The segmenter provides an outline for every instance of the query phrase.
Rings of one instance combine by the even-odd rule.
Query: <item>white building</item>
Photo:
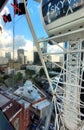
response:
[[[50,103],[47,99],[45,94],[41,91],[33,84],[32,83],[32,82],[27,80],[24,85],[23,87],[19,87],[19,89],[18,89],[13,93],[15,94],[26,99],[26,101],[28,101],[32,104],[31,107],[31,111],[35,112],[35,114],[39,113],[39,118],[41,119],[47,116],[49,111],[50,105]]]
[[[11,52],[6,52],[5,55],[6,59],[7,57],[9,61],[11,58]]]
[[[9,66],[5,71],[5,74],[10,75],[11,74],[15,74],[15,69],[11,69]]]
[[[18,52],[18,59],[19,63],[24,64],[24,49],[18,49],[17,54]]]
[[[33,65],[28,65],[26,68],[30,70],[34,70],[37,74],[39,71],[42,67],[43,66]]]
[[[19,89],[17,89],[14,93],[17,95],[22,96],[30,100],[31,101],[35,101],[39,100],[43,97],[46,97],[44,93],[39,90],[33,83],[32,85],[32,82],[27,80],[24,85],[23,87],[19,87]]]
[[[2,57],[0,57],[0,65],[3,65],[8,63],[8,58]]]

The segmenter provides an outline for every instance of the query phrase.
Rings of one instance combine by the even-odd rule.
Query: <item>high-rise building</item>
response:
[[[6,52],[5,55],[6,59],[7,57],[9,61],[11,58],[11,52]]]
[[[43,53],[46,53],[47,51],[47,42],[44,42],[43,45]]]
[[[24,49],[18,49],[17,54],[18,52],[18,59],[19,63],[24,64]]]
[[[24,56],[24,64],[27,64],[27,56]]]
[[[37,51],[37,49],[35,45],[34,45],[33,49],[34,53],[34,64],[41,65],[41,63],[39,55]],[[47,43],[46,42],[44,43],[41,42],[40,45],[41,51],[44,53],[48,52],[47,51]]]
[[[40,65],[41,63],[38,53],[39,52],[34,52],[34,64],[36,65]]]

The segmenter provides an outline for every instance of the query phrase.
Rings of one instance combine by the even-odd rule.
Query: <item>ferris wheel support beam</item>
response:
[[[52,90],[53,91],[52,87],[48,73],[47,69],[46,68],[46,67],[42,54],[40,47],[40,45],[38,43],[38,39],[33,26],[29,13],[29,12],[26,6],[25,0],[23,0],[24,2],[25,9],[26,13],[26,16],[27,22],[31,31],[32,36],[35,44],[37,48],[39,56],[40,56],[40,59],[42,63],[46,76],[48,80],[50,86]]]
[[[64,119],[66,123],[67,128],[69,128],[71,130],[78,129],[78,121],[77,121],[80,110],[80,105],[77,104],[77,102],[80,102],[80,91],[78,87],[76,86],[78,86],[80,82],[79,78],[80,80],[81,75],[80,71],[81,61],[81,52],[77,53],[73,53],[67,54],[67,58],[66,67],[67,70],[71,72],[68,74],[66,70],[66,83],[70,84],[69,85],[66,86],[66,92],[65,92],[66,94],[64,106]],[[77,42],[69,42],[68,49],[72,50],[76,50],[77,49],[81,50],[81,43],[80,43],[76,41]],[[72,93],[75,97],[71,96]],[[68,90],[71,93],[67,93]],[[67,101],[68,98],[71,101]],[[78,67],[76,70],[75,67]],[[73,85],[70,85],[72,84],[73,82]],[[75,123],[73,122],[76,121]],[[75,83],[75,87],[74,85]],[[69,112],[68,110],[69,108]],[[73,110],[75,111],[72,111]]]
[[[78,36],[82,38],[80,39],[84,39],[84,35],[83,37],[84,32],[84,28],[81,28],[74,31],[72,31],[65,33],[61,34],[49,37],[42,40],[43,39],[39,40],[38,39],[38,43],[47,41],[52,40],[58,41],[61,42],[70,41],[68,40],[68,36],[69,36],[73,37],[74,34],[74,39],[77,35]],[[79,39],[75,39],[73,40],[77,40]],[[55,42],[54,41],[54,43],[55,43]]]
[[[29,13],[28,8],[27,10],[26,5],[25,0],[24,1],[25,9],[27,22],[31,31],[31,33],[33,37],[34,42],[37,48],[39,56],[41,61],[47,78],[53,94],[53,98],[55,96],[53,90],[51,81],[45,64],[43,55],[42,54],[39,43],[42,42],[51,40],[53,45],[54,45],[58,44],[52,41],[53,40],[59,42],[71,40],[69,39],[71,35],[72,40],[74,36],[74,41],[70,41],[68,50],[70,51],[65,51],[67,49],[63,49],[66,53],[63,54],[65,54],[67,53],[67,56],[68,58],[66,62],[66,68],[62,67],[59,68],[63,69],[66,76],[66,84],[68,84],[65,91],[66,97],[65,95],[64,108],[63,116],[64,122],[63,120],[64,124],[63,128],[65,126],[71,130],[77,129],[78,127],[78,117],[80,110],[80,105],[75,103],[80,102],[80,92],[78,87],[76,86],[79,86],[79,83],[82,78],[81,79],[80,68],[82,62],[81,60],[81,44],[78,43],[78,39],[76,38],[80,38],[80,36],[82,40],[83,38],[83,36],[84,28],[73,31],[71,31],[67,33],[62,34],[50,37],[42,40],[38,40],[38,39],[33,26]],[[45,130],[48,130],[49,127],[52,107],[50,108],[50,112],[48,116],[50,118],[47,118],[46,123]],[[56,114],[55,123],[55,128],[57,128],[57,130],[59,130],[60,127],[59,124],[58,114],[57,116]],[[74,98],[71,94],[75,95],[75,97]],[[80,51],[76,52],[78,50],[80,50]],[[77,70],[75,69],[76,67],[77,69]],[[73,84],[73,85],[70,84],[74,83]],[[71,93],[66,93],[69,92]],[[68,101],[66,100],[69,99]],[[57,66],[59,66],[58,64]],[[57,114],[57,112],[55,113]],[[75,111],[72,111],[73,110]]]
[[[70,70],[66,69],[65,68],[61,66],[56,63],[52,63],[54,64],[60,68],[65,71],[69,74],[71,74],[76,77],[80,79],[80,80],[84,81],[84,80],[81,79],[83,78],[79,77],[77,77],[79,76],[73,73],[73,75]],[[48,58],[46,59],[49,61],[50,61]],[[76,68],[80,68],[78,67],[76,66]],[[77,86],[79,86],[78,84]],[[80,61],[80,63],[81,63],[81,62]],[[66,84],[67,84],[67,83],[66,82]],[[75,84],[75,86],[76,86],[76,85]]]
[[[62,54],[75,53],[84,52],[84,49],[80,49],[82,50],[69,51],[67,51],[63,52],[65,51],[61,52],[49,53],[44,53],[43,56],[50,55]]]

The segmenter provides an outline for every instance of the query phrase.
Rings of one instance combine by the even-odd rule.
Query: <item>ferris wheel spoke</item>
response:
[[[82,57],[81,55],[84,51],[81,46],[82,46],[82,43],[83,39],[81,40],[77,40],[78,39],[73,37],[73,35],[78,37],[80,33],[84,31],[84,28],[76,30],[72,30],[72,31],[50,37],[42,40],[38,40],[32,25],[31,22],[30,16],[29,15],[29,11],[28,13],[26,9],[26,14],[28,23],[30,27],[31,32],[34,39],[34,43],[36,43],[36,45],[40,58],[46,74],[47,80],[48,80],[50,89],[52,93],[52,99],[48,117],[46,118],[45,129],[45,130],[49,130],[51,117],[52,115],[53,110],[53,106],[54,104],[55,114],[55,118],[54,122],[55,128],[57,130],[67,130],[68,127],[71,130],[78,128],[78,126],[81,122],[81,115],[83,118],[84,114],[79,110],[84,107],[84,103],[81,97],[83,94],[84,88],[83,83],[84,85],[83,70],[83,60],[81,59]],[[51,63],[53,62],[48,57],[48,55],[52,55],[53,53],[48,53],[43,54],[40,47],[40,42],[47,42],[47,44],[56,45],[62,50],[62,51],[54,53],[59,55],[63,54],[64,56],[63,62],[63,66],[62,66],[55,62],[56,63],[53,63],[55,66],[60,68],[61,70],[58,77],[58,80],[55,79],[53,75],[53,78],[50,78],[47,67],[46,66],[44,58],[45,60]],[[55,41],[57,40],[61,41],[61,37],[64,40],[69,38],[70,40],[70,36],[74,38],[71,39],[75,39],[75,40],[71,40],[68,42],[67,43],[67,47],[63,47],[57,42]],[[63,81],[62,82],[60,81],[61,77],[63,77]],[[53,85],[54,83],[55,87],[54,89]],[[80,94],[81,91],[81,95]],[[49,16],[48,17],[49,19]]]

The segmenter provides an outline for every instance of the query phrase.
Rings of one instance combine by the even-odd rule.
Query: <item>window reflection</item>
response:
[[[8,120],[7,120],[5,116],[0,109],[0,130],[15,130]]]
[[[78,10],[83,7],[84,7],[84,0],[43,0],[42,3],[42,12],[44,19],[45,23],[48,24],[55,20],[59,18],[70,14]]]

